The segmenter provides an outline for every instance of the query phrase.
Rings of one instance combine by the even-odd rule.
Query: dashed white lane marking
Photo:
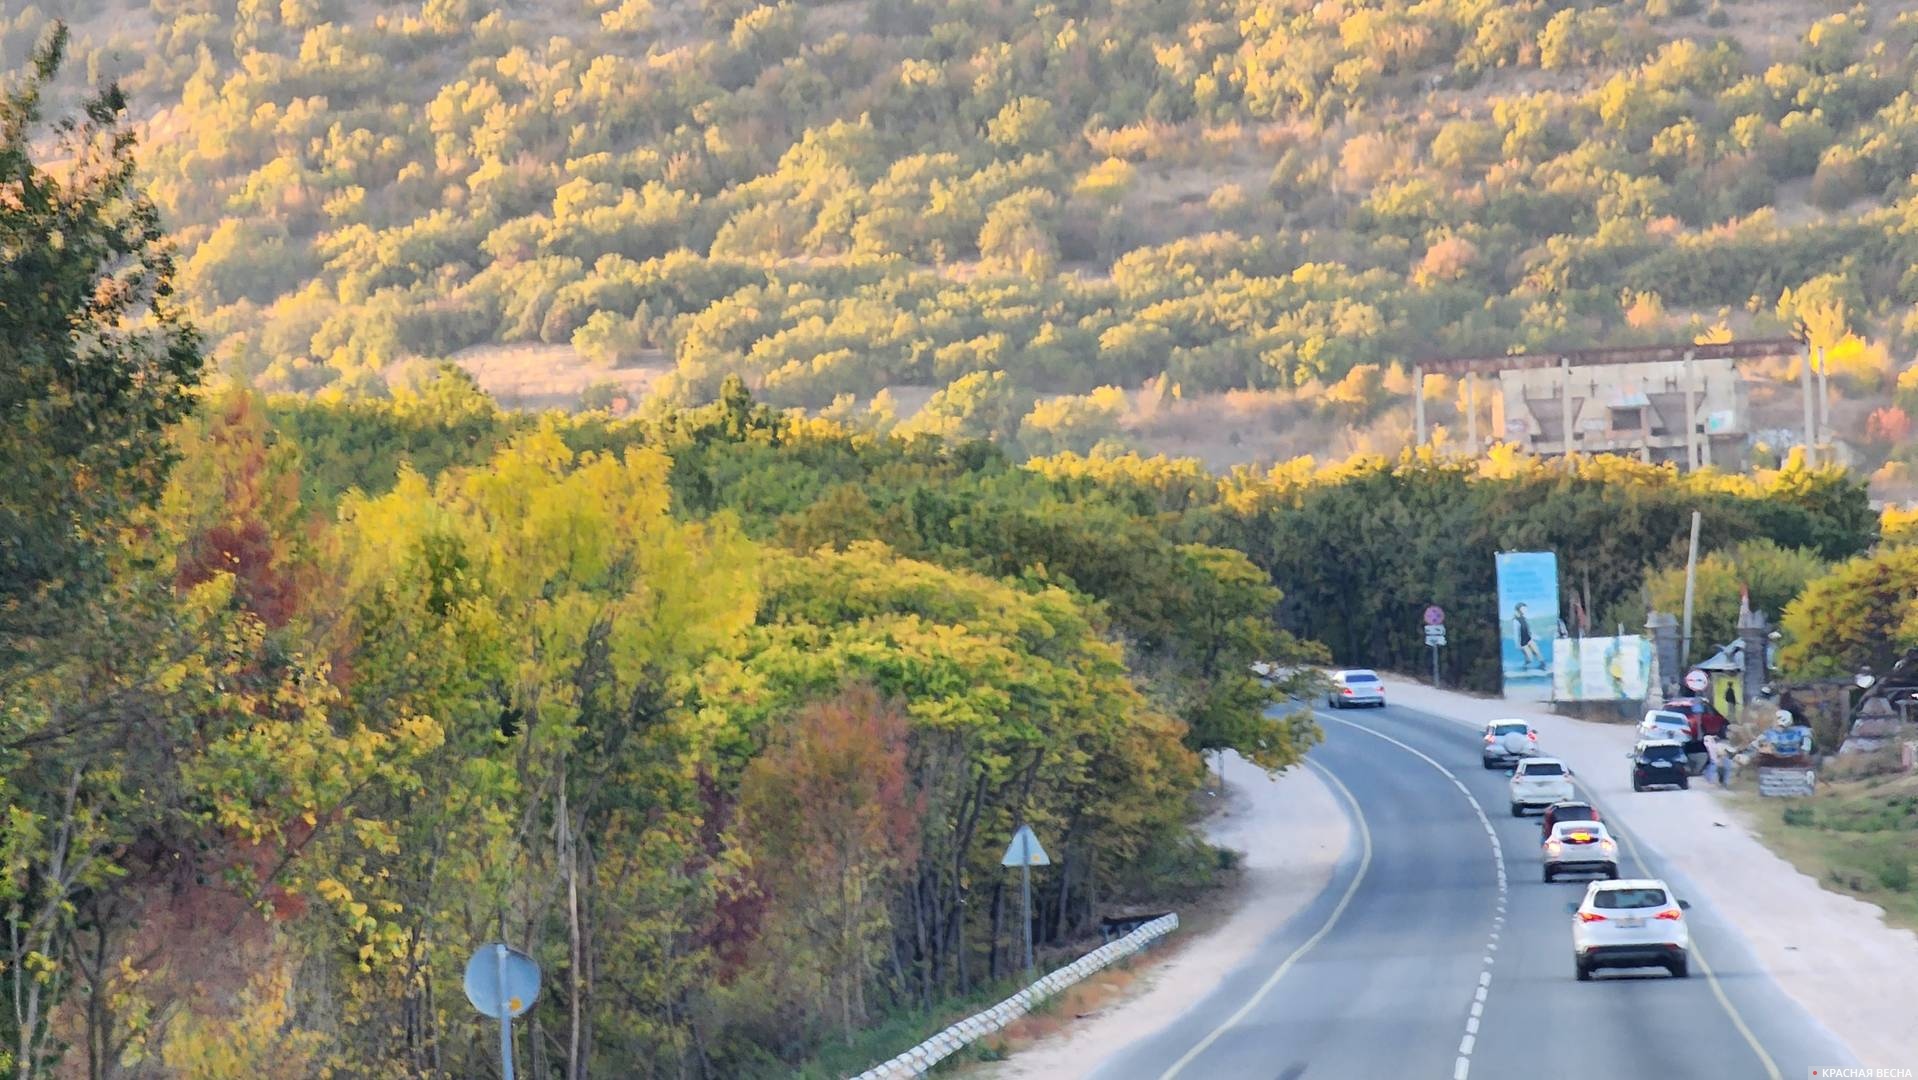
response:
[[[1508,880],[1501,842],[1488,815],[1461,779],[1438,761],[1414,747],[1368,726],[1320,713],[1319,717],[1365,732],[1403,749],[1421,759],[1451,780],[1465,797],[1489,838],[1496,879],[1496,908],[1479,979],[1454,1068],[1454,1080],[1466,1080],[1486,998],[1488,993],[1499,933],[1505,921],[1507,906]]]
[[[1298,960],[1327,936],[1338,922],[1366,877],[1373,855],[1372,838],[1360,805],[1350,791],[1333,773],[1309,759],[1306,764],[1320,773],[1343,798],[1351,810],[1358,829],[1362,845],[1359,866],[1345,892],[1320,928],[1292,952],[1238,1010],[1189,1050],[1161,1075],[1160,1080],[1170,1080],[1221,1037],[1224,1033],[1242,1021],[1279,982]]]

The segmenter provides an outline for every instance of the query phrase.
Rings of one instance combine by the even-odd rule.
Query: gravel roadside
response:
[[[1911,1068],[1918,1058],[1918,934],[1885,925],[1882,908],[1826,889],[1765,847],[1752,832],[1748,818],[1715,790],[1695,780],[1693,789],[1654,798],[1633,794],[1624,758],[1634,743],[1633,727],[1576,720],[1495,699],[1481,698],[1391,679],[1388,690],[1392,703],[1441,716],[1478,730],[1486,720],[1510,717],[1533,723],[1545,752],[1561,758],[1640,841],[1680,864],[1694,885],[1748,942],[1756,959],[1788,995],[1847,1044],[1867,1068]]]
[[[1160,961],[1143,968],[1130,997],[1072,1023],[1057,1034],[1014,1053],[1008,1060],[968,1069],[967,1075],[1005,1080],[1081,1077],[1095,1071],[1114,1051],[1172,1022],[1212,990],[1220,976],[1238,964],[1258,943],[1279,930],[1325,888],[1350,840],[1350,826],[1337,798],[1316,771],[1301,765],[1273,780],[1235,754],[1227,754],[1223,772],[1230,801],[1227,809],[1207,820],[1205,831],[1211,842],[1243,853],[1244,876],[1239,906],[1213,930],[1176,943]]]

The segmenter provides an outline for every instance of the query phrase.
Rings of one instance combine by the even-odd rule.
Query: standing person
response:
[[[1524,661],[1522,667],[1529,668],[1535,664],[1542,670],[1545,666],[1540,650],[1531,630],[1526,614],[1526,605],[1521,602],[1515,605],[1514,614],[1515,639]]]
[[[1715,777],[1719,786],[1727,788],[1731,766],[1731,750],[1723,736],[1707,736],[1705,740],[1709,761],[1708,768]]]

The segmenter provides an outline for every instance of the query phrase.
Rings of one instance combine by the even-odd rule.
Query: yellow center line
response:
[[[1170,1080],[1214,1043],[1228,1030],[1244,1019],[1281,980],[1299,959],[1329,934],[1341,917],[1366,876],[1373,854],[1371,835],[1359,803],[1346,786],[1332,772],[1308,758],[1304,763],[1324,776],[1340,794],[1351,809],[1361,837],[1362,853],[1359,866],[1351,882],[1323,925],[1309,938],[1294,950],[1272,973],[1244,1005],[1170,1066],[1159,1080]]]
[[[1690,943],[1690,952],[1704,973],[1714,995],[1738,1031],[1761,1062],[1769,1080],[1783,1080],[1780,1070],[1728,996],[1694,936]],[[1625,843],[1643,878],[1656,878],[1647,865],[1629,831],[1619,828],[1616,833]],[[1590,789],[1585,789],[1588,800],[1595,801]],[[1577,785],[1583,790],[1586,786],[1581,782]]]

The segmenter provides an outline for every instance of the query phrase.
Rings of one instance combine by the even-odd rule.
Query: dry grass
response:
[[[503,407],[511,409],[578,409],[581,393],[595,384],[611,383],[619,387],[633,406],[648,396],[658,379],[672,370],[665,354],[656,352],[642,363],[619,368],[605,368],[582,359],[570,346],[556,345],[478,346],[455,354],[451,359],[469,373]]]

